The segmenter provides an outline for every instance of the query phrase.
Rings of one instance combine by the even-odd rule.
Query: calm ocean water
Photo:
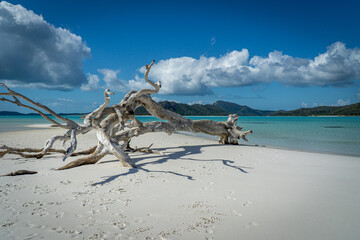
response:
[[[244,130],[252,129],[254,133],[248,136],[249,142],[247,144],[272,146],[300,150],[313,151],[340,154],[360,156],[360,117],[240,117],[238,121],[239,125],[244,127]],[[33,129],[27,125],[38,124],[49,124],[49,122],[39,116],[0,116],[0,132],[15,131],[20,130]],[[190,117],[188,118],[196,120],[201,119],[208,119],[216,121],[225,121],[228,117]],[[143,116],[138,119],[143,122],[157,120],[153,117]],[[82,123],[80,116],[66,116],[77,122]],[[241,143],[245,143],[243,140]]]

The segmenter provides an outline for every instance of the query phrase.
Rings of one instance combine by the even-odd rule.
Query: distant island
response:
[[[186,104],[167,101],[163,101],[158,103],[164,108],[185,116],[226,116],[229,114],[236,114],[240,116],[309,116],[318,115],[323,116],[327,115],[332,116],[360,116],[360,101],[359,103],[343,106],[323,106],[311,108],[302,108],[295,110],[288,111],[282,110],[275,111],[254,109],[244,105],[240,105],[235,103],[223,101],[218,101],[212,104],[196,104],[190,105]],[[147,111],[141,107],[134,112],[139,115],[148,115]]]
[[[166,109],[185,116],[226,116],[230,114],[236,114],[240,116],[360,116],[360,102],[354,104],[343,106],[322,106],[310,108],[302,108],[288,111],[282,110],[275,111],[254,109],[247,106],[225,101],[218,101],[212,104],[195,104],[191,105],[182,103],[178,103],[170,101],[162,101],[158,103]],[[12,111],[0,111],[0,116],[8,116],[31,115],[39,115],[34,113],[25,114]],[[147,111],[143,107],[139,107],[135,112],[136,115],[149,115]],[[87,113],[60,113],[60,115],[84,115]]]
[[[35,113],[21,113],[14,111],[0,111],[0,116],[39,116],[39,114]],[[58,115],[67,115],[65,116],[74,115],[85,115],[88,113],[61,113]],[[45,115],[49,115],[51,114],[47,114]]]

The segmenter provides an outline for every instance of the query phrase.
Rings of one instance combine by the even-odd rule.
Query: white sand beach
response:
[[[153,143],[152,149],[165,152],[163,155],[156,154],[134,153],[129,155],[138,167],[133,169],[124,168],[114,156],[108,156],[99,163],[62,171],[53,170],[64,165],[61,154],[55,154],[39,159],[24,159],[15,155],[7,154],[1,160],[0,176],[21,169],[39,171],[34,175],[10,176],[0,177],[0,239],[205,239],[300,239],[360,239],[360,158],[346,156],[304,152],[243,145],[220,145],[215,141],[178,134],[168,135],[161,133],[142,135],[132,141],[132,146],[146,147]],[[48,128],[48,130],[34,130],[0,134],[0,144],[19,147],[41,147],[47,138],[60,131]],[[79,150],[84,149],[96,143],[95,133],[90,140],[79,135]],[[66,162],[76,159],[72,156]]]

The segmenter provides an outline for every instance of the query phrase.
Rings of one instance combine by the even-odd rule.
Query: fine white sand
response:
[[[165,155],[136,153],[130,154],[138,169],[123,168],[113,156],[108,156],[99,163],[63,171],[53,170],[63,165],[61,154],[56,154],[39,159],[26,160],[14,155],[5,155],[1,160],[0,175],[22,169],[38,171],[37,175],[29,175],[0,177],[0,239],[209,239],[360,239],[360,157],[354,157],[303,152],[242,145],[220,145],[215,141],[176,134],[170,136],[160,133],[144,135],[132,141],[132,146],[145,147],[153,143],[152,149],[163,151]],[[0,134],[0,144],[19,147],[41,147],[46,139],[60,130],[35,130]],[[84,149],[96,143],[95,134],[91,133],[89,139],[79,135],[79,149]],[[71,157],[66,163],[76,158]]]

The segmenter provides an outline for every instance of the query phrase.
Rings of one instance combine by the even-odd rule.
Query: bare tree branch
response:
[[[51,122],[57,127],[67,128],[69,130],[63,135],[53,136],[47,140],[43,149],[37,149],[29,151],[29,149],[17,149],[6,147],[1,147],[5,151],[0,152],[0,158],[6,154],[16,154],[26,157],[31,157],[40,158],[52,152],[60,152],[64,154],[63,161],[70,156],[84,154],[88,156],[73,161],[58,169],[61,170],[67,169],[87,164],[94,164],[108,154],[114,155],[124,167],[137,167],[132,162],[125,150],[131,150],[129,143],[133,137],[139,136],[151,132],[165,132],[169,134],[179,131],[188,131],[198,133],[203,133],[219,137],[219,143],[226,144],[238,144],[238,138],[247,141],[246,136],[253,131],[240,131],[243,129],[237,125],[238,116],[234,114],[230,114],[226,122],[219,122],[208,120],[191,120],[171,111],[165,109],[151,98],[151,95],[159,92],[161,86],[160,82],[154,83],[148,78],[149,72],[155,61],[150,64],[145,66],[146,70],[144,75],[145,81],[151,85],[154,89],[142,89],[138,91],[131,91],[127,93],[120,103],[110,106],[110,96],[114,94],[107,88],[104,92],[104,102],[96,109],[84,117],[83,125],[80,125],[67,118],[57,114],[47,107],[28,98],[8,88],[5,84],[0,84],[8,91],[4,93],[0,93],[3,96],[11,96],[14,100],[4,98],[0,98],[1,101],[6,101],[33,110]],[[78,153],[74,153],[77,146],[77,134],[86,134],[92,129],[96,130],[96,134],[98,142],[97,145],[85,151]],[[153,116],[166,121],[155,121],[142,123],[135,117],[135,111],[139,106],[143,107]],[[70,139],[70,147],[66,150],[54,150],[51,148],[56,141],[65,141]],[[22,99],[36,107],[50,114],[59,120],[63,121],[67,124],[65,126],[50,118],[43,112],[33,107],[22,104],[18,98]],[[144,152],[153,152],[149,148],[141,150]]]

